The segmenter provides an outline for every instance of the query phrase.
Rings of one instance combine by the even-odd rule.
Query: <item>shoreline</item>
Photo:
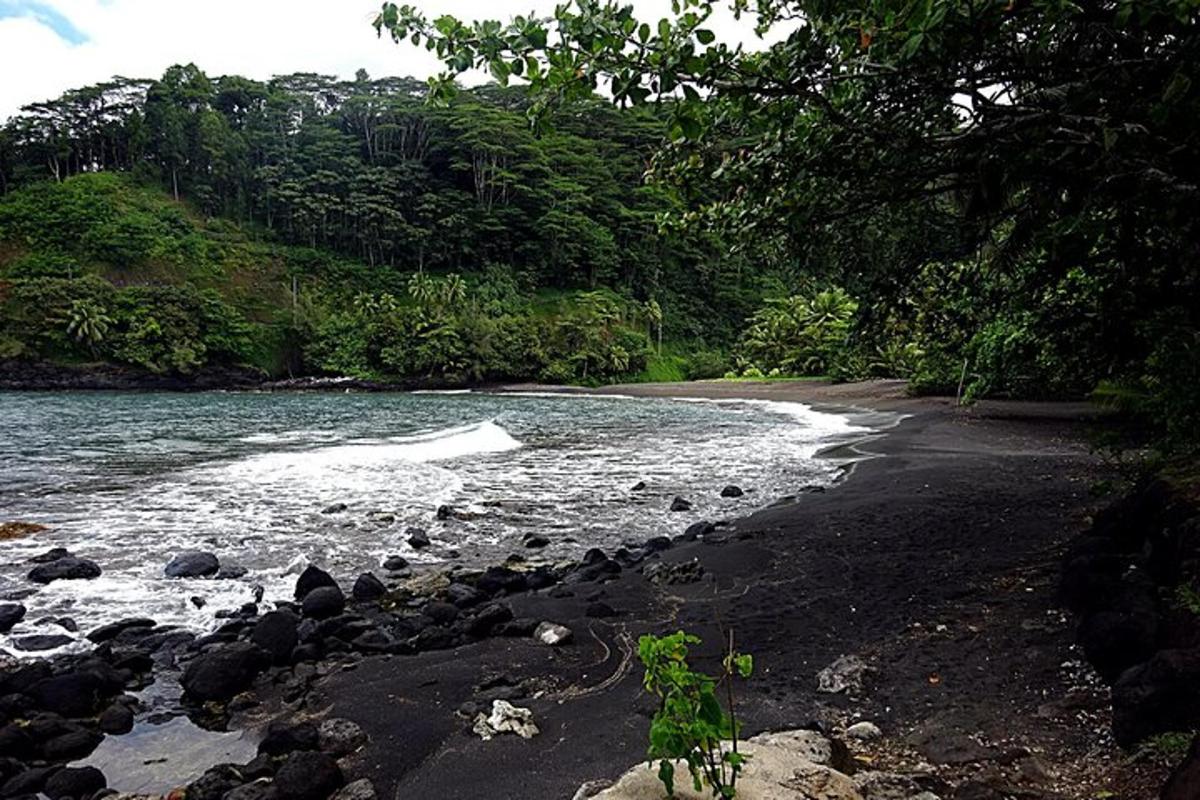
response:
[[[302,695],[289,699],[277,680],[253,688],[255,703],[235,721],[245,724],[280,716],[302,719],[330,715],[355,721],[370,739],[345,765],[346,778],[368,778],[383,797],[514,798],[569,797],[583,782],[614,778],[643,757],[648,710],[628,648],[638,634],[685,628],[706,640],[693,659],[699,669],[713,672],[726,624],[759,665],[738,705],[748,733],[815,725],[834,735],[860,719],[880,725],[882,740],[852,745],[855,754],[945,797],[963,789],[999,791],[1018,779],[1024,797],[1065,797],[1050,790],[1097,791],[1124,782],[1124,759],[1104,731],[1080,728],[1078,705],[1046,710],[1047,697],[1071,697],[1102,718],[1106,699],[1084,669],[1067,674],[1062,665],[1078,659],[1069,620],[1054,615],[1059,556],[1095,506],[1079,483],[1105,473],[1103,466],[1080,446],[1078,426],[1095,412],[1061,404],[998,404],[961,411],[943,399],[894,397],[888,384],[844,388],[804,384],[755,384],[754,398],[815,404],[838,394],[839,408],[904,413],[892,428],[830,449],[867,447],[829,490],[774,504],[593,581],[501,594],[516,620],[552,620],[575,631],[574,645],[549,649],[525,637],[491,636],[447,649],[329,661],[325,675],[309,675]],[[497,686],[518,705],[530,708],[543,734],[528,741],[510,737],[480,742],[457,711],[494,691]],[[827,696],[815,690],[815,674],[845,654],[865,659],[868,678],[861,691]],[[648,563],[700,566],[700,580],[653,584],[640,571]],[[627,387],[634,396],[663,396],[680,385],[636,385]],[[614,615],[588,613],[599,603]],[[1029,482],[1030,465],[1045,471]],[[566,392],[612,393],[610,388]]]

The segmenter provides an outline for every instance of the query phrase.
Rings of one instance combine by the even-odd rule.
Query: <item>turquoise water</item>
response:
[[[0,596],[23,596],[30,613],[13,635],[52,632],[37,621],[48,616],[72,616],[83,632],[112,619],[142,615],[199,628],[210,627],[215,610],[239,606],[261,584],[269,598],[287,596],[295,573],[309,562],[319,563],[345,582],[394,553],[418,563],[494,563],[515,552],[551,559],[574,557],[590,546],[612,548],[660,534],[675,534],[695,520],[732,517],[836,476],[836,466],[813,457],[817,450],[858,430],[843,417],[816,413],[799,404],[563,396],[462,394],[264,394],[0,393],[0,519],[47,524],[52,530],[0,545]],[[29,557],[57,545],[99,562],[105,574],[94,581],[62,581],[40,588],[24,580]],[[202,548],[250,571],[238,580],[166,580],[161,569],[175,551]],[[410,525],[427,529],[434,546],[415,552],[406,542]],[[522,547],[522,536],[542,532],[553,544],[536,554]],[[434,512],[441,504],[453,505],[465,519],[437,521]],[[742,499],[720,498],[720,489],[731,482],[748,490]],[[668,512],[676,494],[695,504],[691,512]],[[348,505],[343,513],[321,513],[335,502]],[[188,601],[194,595],[209,601],[201,610]],[[646,490],[630,491],[641,480]]]

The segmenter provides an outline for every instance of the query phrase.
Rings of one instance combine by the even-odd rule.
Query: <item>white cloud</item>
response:
[[[361,66],[374,76],[409,75],[423,78],[437,71],[437,60],[422,49],[377,38],[369,24],[381,3],[375,0],[158,0],[45,0],[88,38],[73,46],[31,15],[0,18],[0,120],[8,117],[25,104],[56,97],[63,91],[117,76],[157,78],[170,64],[194,62],[210,75],[239,74],[258,79],[302,70],[349,77]],[[558,0],[490,0],[482,1],[416,0],[429,15],[451,13],[464,18],[507,18],[518,13],[550,13]],[[636,0],[639,16],[655,20],[669,8],[669,0]],[[749,27],[726,18],[713,26],[724,36],[750,41]]]

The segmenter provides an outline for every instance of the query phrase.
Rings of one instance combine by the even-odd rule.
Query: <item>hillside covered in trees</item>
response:
[[[190,372],[212,365],[252,365],[273,374],[322,374],[465,381],[496,379],[590,381],[642,373],[675,378],[720,376],[741,324],[766,294],[783,292],[786,265],[765,270],[709,238],[660,232],[655,218],[678,205],[672,191],[641,179],[660,138],[661,124],[649,111],[623,112],[598,101],[556,116],[553,130],[534,134],[521,92],[490,87],[464,94],[447,108],[426,105],[424,84],[405,79],[339,81],[315,75],[293,75],[261,83],[238,77],[210,78],[193,66],[170,68],[159,81],[113,80],[26,108],[0,132],[0,357],[114,361],[158,372]]]

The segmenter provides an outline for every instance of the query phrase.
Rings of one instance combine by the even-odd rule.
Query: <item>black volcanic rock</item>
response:
[[[168,563],[164,569],[164,573],[167,577],[178,578],[185,578],[208,577],[216,574],[220,568],[219,559],[213,554],[208,552],[195,550],[187,550],[176,554]]]
[[[74,580],[93,579],[100,576],[102,571],[96,563],[87,559],[70,556],[65,556],[49,562],[40,564],[28,573],[28,579],[36,583],[48,584],[56,580]]]
[[[270,662],[270,654],[254,644],[247,642],[233,642],[218,647],[193,659],[184,670],[181,683],[187,696],[197,701],[227,700],[250,686],[254,679]]]
[[[298,577],[294,593],[296,599],[301,601],[313,590],[324,587],[337,587],[336,581],[326,572],[315,566],[310,565]]]

